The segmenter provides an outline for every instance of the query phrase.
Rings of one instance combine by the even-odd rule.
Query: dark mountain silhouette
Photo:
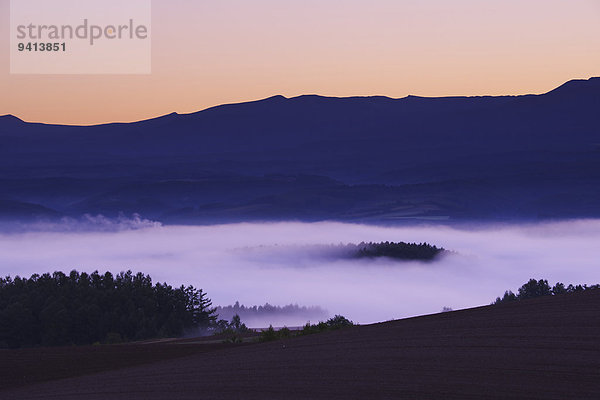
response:
[[[83,127],[26,123],[12,116],[0,117],[0,199],[37,204],[64,214],[101,213],[136,212],[168,222],[193,223],[283,219],[392,220],[417,218],[486,219],[589,217],[600,216],[600,78],[571,81],[543,95],[429,98],[411,96],[401,99],[382,97],[329,98],[312,95],[289,98],[278,96],[253,102],[225,105],[186,115],[172,114],[145,121]]]

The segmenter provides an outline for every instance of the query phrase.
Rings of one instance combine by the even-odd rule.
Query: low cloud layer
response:
[[[94,270],[118,272],[129,269],[150,274],[155,281],[166,281],[173,285],[190,284],[205,289],[216,305],[228,305],[238,301],[244,304],[259,304],[321,306],[332,314],[343,314],[356,322],[365,323],[438,312],[445,306],[457,309],[488,304],[507,289],[514,290],[530,278],[545,278],[552,282],[600,284],[600,273],[597,246],[600,241],[600,219],[540,224],[483,226],[454,228],[446,226],[388,227],[335,223],[313,223],[240,224],[196,227],[150,226],[135,230],[73,232],[67,224],[63,230],[0,233],[0,275],[23,276],[44,272],[77,270],[90,272]],[[319,255],[319,246],[343,243],[358,243],[362,241],[389,241],[426,242],[458,252],[433,263],[403,262],[387,260],[337,260]]]
[[[102,215],[94,215],[86,214],[78,218],[64,217],[57,222],[30,222],[20,223],[0,221],[0,232],[9,233],[38,232],[111,232],[161,227],[162,223],[143,218],[138,214],[134,214],[129,217],[121,213],[117,218],[108,218]]]

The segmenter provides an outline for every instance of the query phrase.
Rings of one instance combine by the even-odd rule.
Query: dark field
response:
[[[600,291],[585,292],[408,319],[291,339],[286,341],[249,345],[197,344],[192,341],[154,344],[0,351],[1,399],[292,399],[378,399],[382,398],[437,399],[598,399],[600,388]],[[69,375],[71,379],[55,380]]]

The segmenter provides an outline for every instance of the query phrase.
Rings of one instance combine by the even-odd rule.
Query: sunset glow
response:
[[[173,112],[186,113],[225,103],[246,101],[281,94],[288,97],[311,93],[331,96],[380,95],[399,98],[411,94],[425,96],[523,94],[545,92],[570,79],[600,75],[600,0],[551,1],[531,0],[488,1],[462,0],[455,1],[339,0],[257,0],[252,2],[237,0],[214,2],[177,0],[153,2],[152,75],[11,75],[9,67],[9,0],[0,0],[0,90],[0,115],[12,114],[28,121],[81,124],[139,120]]]

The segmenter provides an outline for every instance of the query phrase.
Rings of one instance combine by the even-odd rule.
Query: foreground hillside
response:
[[[199,353],[191,347],[188,356],[116,370],[0,391],[1,399],[199,399],[344,399],[399,398],[422,399],[596,399],[600,386],[600,290],[550,297],[402,320],[297,338],[286,341],[219,349]],[[174,352],[181,352],[181,347],[198,345],[180,344],[147,345],[148,354],[171,345]],[[60,356],[47,363],[50,370],[60,364]],[[32,371],[40,363],[29,353]],[[14,353],[4,352],[2,365]],[[125,366],[115,361],[115,368]],[[28,374],[26,366],[20,373]]]

